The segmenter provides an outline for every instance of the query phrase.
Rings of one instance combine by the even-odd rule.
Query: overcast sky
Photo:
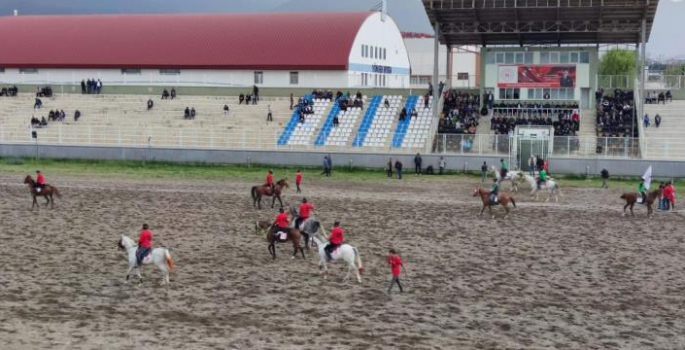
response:
[[[367,10],[373,8],[381,0],[191,0],[118,0],[112,1],[90,0],[0,0],[0,15],[11,15],[13,9],[18,9],[21,14],[73,14],[96,13],[200,13],[223,12],[261,12],[308,11],[348,11]],[[685,37],[685,0],[661,0],[647,49],[649,56],[656,58],[661,56],[666,57],[685,56],[685,45],[682,44]],[[433,33],[424,11],[421,0],[388,0],[389,12],[403,31]]]

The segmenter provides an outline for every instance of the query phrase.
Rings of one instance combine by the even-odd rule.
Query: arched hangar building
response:
[[[400,31],[391,17],[375,11],[342,13],[274,13],[240,14],[26,16],[0,17],[0,32],[13,34],[0,37],[0,84],[79,84],[84,79],[95,78],[107,85],[186,86],[253,86],[283,88],[293,87],[308,88],[408,88],[410,72],[409,58]]]

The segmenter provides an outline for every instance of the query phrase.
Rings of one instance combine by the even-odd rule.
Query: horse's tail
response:
[[[257,198],[258,194],[258,188],[257,186],[253,186],[251,190],[251,193],[253,200]]]
[[[168,249],[165,249],[165,256],[167,264],[169,268],[170,272],[173,272],[175,268],[175,266],[172,258],[170,254]]]
[[[55,194],[58,198],[61,198],[61,195],[56,187],[52,186],[51,187]]]
[[[357,265],[358,270],[360,274],[363,274],[364,270],[360,256],[356,247],[353,247],[353,250],[355,254],[355,262]]]
[[[516,204],[515,199],[512,197],[510,197],[513,207],[515,208],[517,207]]]

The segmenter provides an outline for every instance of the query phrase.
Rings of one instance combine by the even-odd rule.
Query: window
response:
[[[364,86],[368,86],[368,73],[362,73],[361,78],[361,85]]]
[[[469,80],[469,74],[464,72],[459,72],[461,73],[457,73],[457,80]]]
[[[180,69],[160,69],[159,74],[162,75],[180,75]]]
[[[499,91],[499,98],[503,100],[510,100],[514,99],[516,100],[520,99],[520,89],[518,88],[500,88]]]
[[[263,84],[263,72],[261,71],[255,71],[254,74],[254,84]]]
[[[546,64],[550,62],[550,56],[549,52],[541,52],[540,55],[540,63],[542,64]]]
[[[387,58],[387,49],[385,48],[383,48],[383,59],[386,60]]]
[[[569,63],[570,59],[570,56],[568,52],[561,52],[560,55],[560,63]]]
[[[379,58],[379,48],[377,47],[374,48],[375,53],[374,54],[374,58],[377,59]]]
[[[290,84],[293,85],[298,85],[299,83],[299,72],[290,72]]]
[[[519,63],[524,63],[524,56],[523,52],[518,52],[516,53],[515,54],[515,63],[521,64]]]
[[[361,45],[361,57],[365,57],[365,45]]]
[[[550,63],[559,63],[559,52],[551,52],[550,55]]]
[[[570,62],[573,63],[578,63],[579,61],[579,54],[576,52],[572,52],[570,55]]]
[[[139,69],[121,69],[121,74],[124,75],[141,75],[141,70]]]
[[[528,89],[527,92],[528,96],[526,97],[530,100],[531,100],[535,99],[535,90],[533,89]]]
[[[38,74],[38,69],[32,68],[24,68],[19,70],[20,72],[20,74]]]
[[[504,63],[504,53],[497,53],[496,56],[496,63]]]
[[[589,63],[589,52],[581,52],[580,55],[580,63]]]
[[[524,55],[524,63],[528,64],[532,64],[534,60],[533,59],[533,53],[531,52],[526,52]]]
[[[505,54],[505,63],[509,64],[514,63],[514,53],[512,52],[508,52],[506,53]]]
[[[486,61],[486,64],[495,64],[496,62],[495,57],[495,53],[491,52],[487,52],[485,57]]]
[[[378,86],[378,75],[374,74],[373,73],[374,77],[374,86]]]

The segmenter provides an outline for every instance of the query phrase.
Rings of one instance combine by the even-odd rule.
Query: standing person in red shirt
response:
[[[297,187],[296,193],[301,193],[300,184],[301,186],[302,179],[302,175],[301,170],[298,169],[297,173],[296,173],[295,177],[296,189]]]
[[[146,224],[144,224],[138,240],[138,248],[136,252],[137,264],[141,266],[143,260],[151,251],[153,236],[152,232],[149,230],[149,226]]]
[[[273,171],[271,168],[268,172],[266,179],[266,182],[265,186],[271,188],[271,189],[273,193],[274,188]]]
[[[404,270],[403,262],[399,256],[394,249],[389,249],[389,256],[387,257],[387,261],[391,269],[392,274],[392,278],[389,286],[387,290],[388,295],[391,291],[391,290],[395,283],[397,284],[402,294],[403,289],[400,283],[399,277],[400,271],[400,266]]]
[[[44,189],[45,185],[45,180],[44,176],[39,169],[36,172],[36,188],[37,192],[40,192],[43,187]]]
[[[328,259],[328,262],[332,260],[331,254],[335,248],[339,247],[343,243],[344,239],[344,230],[340,226],[340,222],[335,220],[334,226],[330,233],[329,238],[329,243],[324,249]]]
[[[306,198],[303,198],[301,204],[299,208],[299,215],[295,223],[295,228],[299,228],[301,224],[307,220],[310,216],[310,211],[315,209],[315,208],[312,204],[308,202]]]

